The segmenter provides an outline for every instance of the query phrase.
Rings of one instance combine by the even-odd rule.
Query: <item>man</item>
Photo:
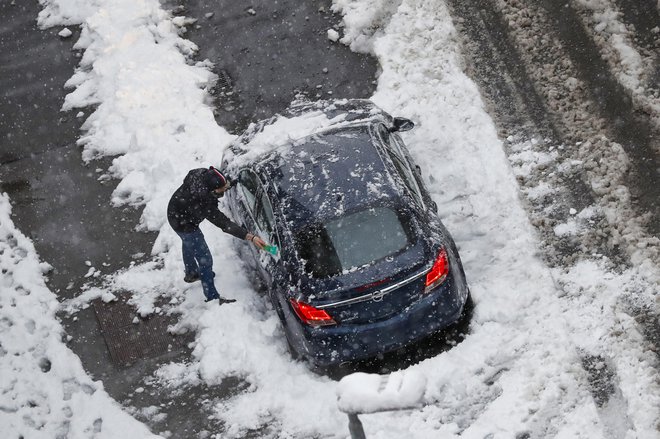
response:
[[[218,198],[223,196],[225,191],[232,187],[230,180],[213,166],[209,168],[200,168],[189,171],[182,184],[175,192],[170,199],[167,210],[168,222],[182,240],[183,259],[185,270],[184,281],[189,283],[201,280],[203,290],[207,302],[218,298],[219,304],[235,302],[235,300],[221,297],[214,284],[213,259],[198,224],[207,219],[225,232],[238,238],[250,241],[262,250],[266,244],[260,237],[253,234],[233,222],[218,209]]]

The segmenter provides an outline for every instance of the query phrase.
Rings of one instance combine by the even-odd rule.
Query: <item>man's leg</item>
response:
[[[195,256],[195,233],[181,233],[177,232],[177,234],[182,240],[182,253],[185,270],[185,279],[192,279],[199,278],[199,268]]]
[[[215,275],[212,270],[213,266],[213,261],[212,256],[201,230],[197,229],[193,234],[194,256],[199,268],[199,276],[202,284],[203,290],[207,300],[217,299],[220,297],[214,284],[214,279]]]

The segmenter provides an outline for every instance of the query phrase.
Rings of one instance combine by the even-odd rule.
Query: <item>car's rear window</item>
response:
[[[335,219],[308,227],[296,234],[296,244],[298,252],[305,261],[306,271],[315,277],[320,278],[331,276],[356,268],[361,267],[399,252],[409,244],[409,239],[404,225],[395,211],[387,207],[374,207]]]

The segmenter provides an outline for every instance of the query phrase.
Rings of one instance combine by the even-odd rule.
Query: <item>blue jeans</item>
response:
[[[220,297],[214,284],[213,259],[201,230],[198,227],[195,231],[188,233],[175,232],[182,240],[182,249],[184,266],[186,275],[199,275],[202,285],[204,294],[209,301]]]

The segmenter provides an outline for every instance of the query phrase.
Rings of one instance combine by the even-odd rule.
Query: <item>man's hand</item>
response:
[[[251,242],[260,249],[263,250],[264,248],[267,244],[263,239],[258,236],[251,233],[248,233],[245,239]]]
[[[259,249],[264,250],[264,248],[267,244],[265,241],[258,236],[255,236],[252,242],[255,243],[253,244],[259,248]]]

